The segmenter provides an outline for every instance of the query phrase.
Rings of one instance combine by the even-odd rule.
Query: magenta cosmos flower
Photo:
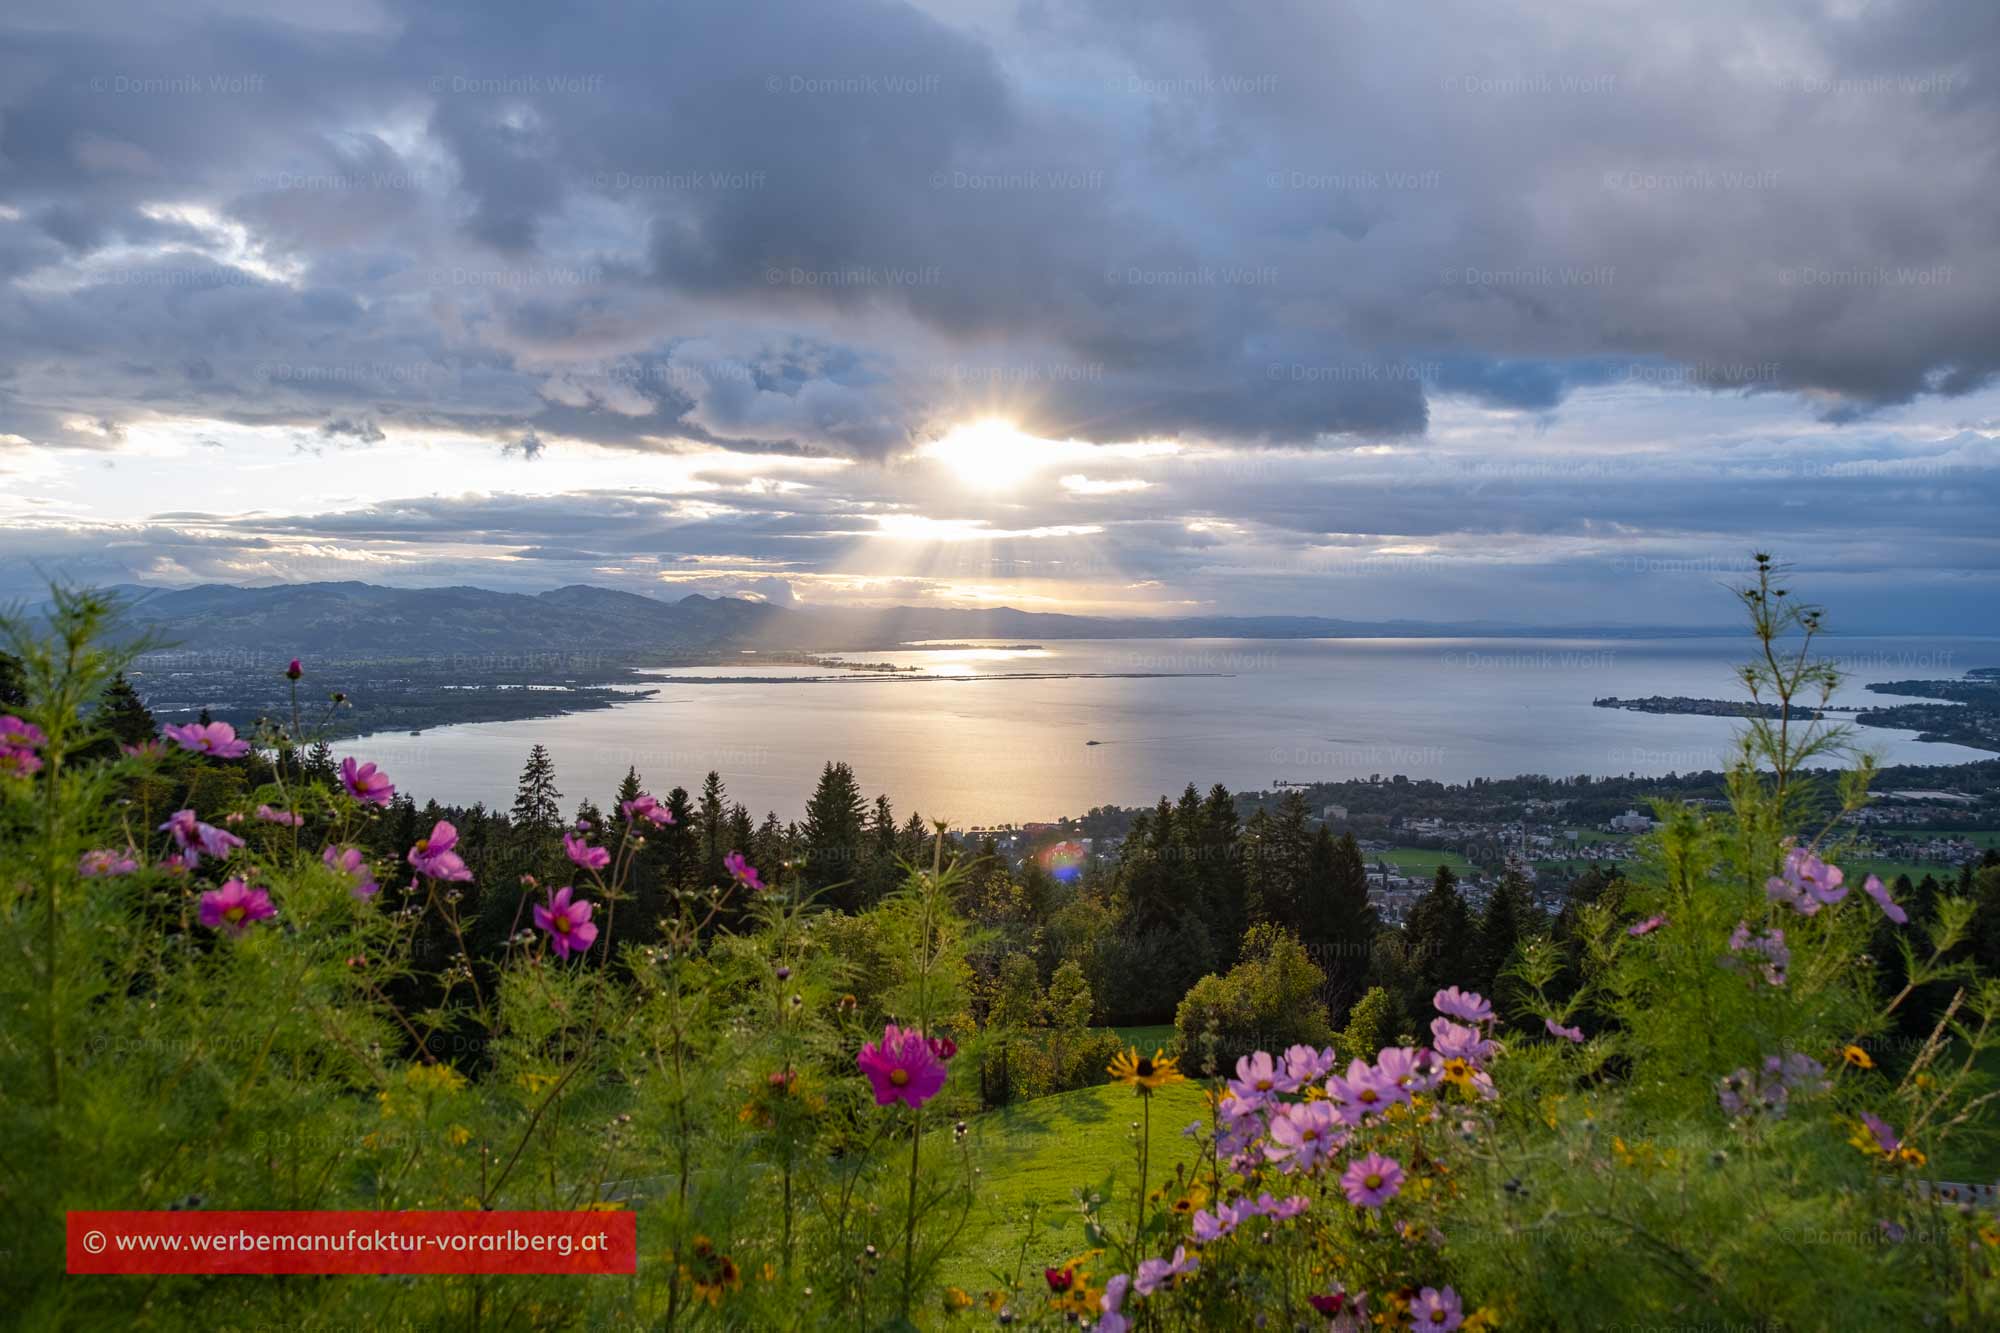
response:
[[[255,922],[275,917],[276,911],[266,890],[247,888],[239,878],[226,881],[219,889],[203,893],[199,900],[199,921],[206,928],[227,930],[234,936],[242,936]]]
[[[43,767],[43,759],[31,748],[24,745],[0,744],[0,777],[29,778]]]
[[[1908,918],[1907,913],[1900,905],[1896,903],[1888,890],[1877,876],[1871,874],[1865,879],[1863,887],[1864,891],[1880,908],[1891,921],[1899,925],[1907,923]]]
[[[179,745],[184,749],[222,759],[240,758],[250,752],[248,743],[238,738],[233,726],[226,722],[214,722],[204,725],[197,722],[176,726],[170,725],[162,728],[162,734]]]
[[[1432,1330],[1436,1333],[1450,1333],[1463,1323],[1463,1312],[1460,1298],[1450,1285],[1440,1289],[1424,1287],[1409,1307],[1414,1329]]]
[[[199,821],[191,809],[183,809],[172,815],[158,830],[169,832],[182,854],[181,860],[189,868],[197,867],[203,854],[218,859],[226,859],[234,849],[244,846],[243,840],[238,836]]]
[[[87,852],[81,857],[78,866],[78,875],[87,878],[120,876],[134,873],[138,868],[136,853],[129,848],[122,852],[110,850],[95,850]]]
[[[732,851],[724,857],[725,868],[736,882],[746,888],[760,892],[766,888],[756,868],[738,851]]]
[[[893,1023],[885,1026],[881,1042],[865,1044],[857,1057],[857,1067],[869,1078],[878,1106],[901,1101],[915,1109],[937,1094],[947,1081],[947,1070],[932,1044],[917,1029],[900,1029]]]
[[[1436,992],[1433,998],[1434,1007],[1442,1014],[1470,1023],[1480,1023],[1494,1019],[1494,1012],[1489,1001],[1476,992],[1461,991],[1456,985]]]
[[[15,715],[0,715],[0,743],[29,748],[37,748],[46,743],[46,735],[40,728]]]
[[[1340,1179],[1341,1188],[1349,1202],[1355,1206],[1372,1209],[1398,1194],[1404,1177],[1404,1172],[1395,1160],[1373,1153],[1352,1161]]]
[[[354,880],[349,892],[357,898],[367,898],[378,893],[380,887],[373,875],[366,858],[359,848],[350,845],[328,846],[322,850],[322,860],[330,868]]]
[[[1558,1024],[1554,1018],[1545,1018],[1545,1027],[1549,1034],[1572,1043],[1582,1043],[1585,1039],[1583,1032],[1578,1028],[1573,1026],[1567,1027]]]
[[[255,811],[256,818],[262,821],[292,827],[301,827],[305,821],[301,815],[291,812],[280,810],[267,804],[260,804]]]
[[[568,858],[579,867],[589,870],[601,870],[610,864],[610,853],[604,848],[590,845],[586,839],[566,832],[563,836],[563,847]]]
[[[651,795],[643,792],[637,796],[620,804],[620,811],[628,822],[645,821],[658,826],[670,825],[676,822],[671,810]]]
[[[350,797],[363,804],[387,807],[392,803],[396,790],[392,782],[372,763],[359,764],[352,756],[342,759],[339,772],[343,788]]]
[[[565,959],[578,952],[588,951],[599,933],[591,920],[594,905],[586,900],[573,898],[573,888],[564,885],[552,894],[546,906],[536,904],[533,915],[535,926],[549,933],[551,947]]]
[[[428,836],[418,841],[408,853],[408,862],[421,874],[435,879],[451,881],[469,881],[473,878],[466,864],[454,850],[459,834],[449,821],[438,821]]]

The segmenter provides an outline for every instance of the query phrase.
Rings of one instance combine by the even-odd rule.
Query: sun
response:
[[[1058,442],[1039,439],[1023,432],[1012,423],[997,418],[988,418],[958,426],[918,450],[918,455],[940,461],[966,484],[982,489],[1011,489],[1023,483],[1043,468],[1060,460],[1065,451]]]

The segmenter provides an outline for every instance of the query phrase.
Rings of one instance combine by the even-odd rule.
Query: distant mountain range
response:
[[[537,594],[500,592],[465,586],[406,590],[350,581],[255,587],[212,584],[179,590],[128,585],[113,590],[127,603],[126,621],[187,649],[230,650],[354,660],[461,654],[504,658],[546,653],[597,653],[620,658],[673,657],[740,649],[819,651],[881,650],[919,640],[1128,638],[1683,637],[1731,633],[1717,628],[1606,626],[1535,627],[1484,622],[1360,621],[1300,616],[1100,617],[992,608],[785,609],[749,599],[692,595],[675,600],[580,584]]]

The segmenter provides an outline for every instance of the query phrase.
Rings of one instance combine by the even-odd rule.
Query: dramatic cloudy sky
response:
[[[340,579],[541,589],[574,582],[834,602],[1714,624],[1729,613],[1716,588],[1760,545],[1790,558],[1850,625],[1992,629],[1999,611],[2000,15],[1968,0],[1261,0],[672,0],[554,5],[503,0],[12,0],[0,32],[0,593],[54,574],[113,583]]]

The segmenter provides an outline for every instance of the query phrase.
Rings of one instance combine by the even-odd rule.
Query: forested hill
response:
[[[434,657],[440,652],[520,658],[536,654],[581,652],[636,658],[747,648],[824,651],[887,648],[907,641],[976,638],[1275,638],[1509,636],[1623,637],[1701,634],[1715,630],[1603,626],[1523,627],[1482,622],[1356,621],[1297,616],[1099,617],[993,609],[887,608],[874,610],[790,609],[748,599],[694,595],[674,600],[582,584],[531,595],[461,586],[407,590],[350,581],[249,588],[215,584],[183,589],[119,587],[133,625],[152,630],[184,647],[348,659]]]

